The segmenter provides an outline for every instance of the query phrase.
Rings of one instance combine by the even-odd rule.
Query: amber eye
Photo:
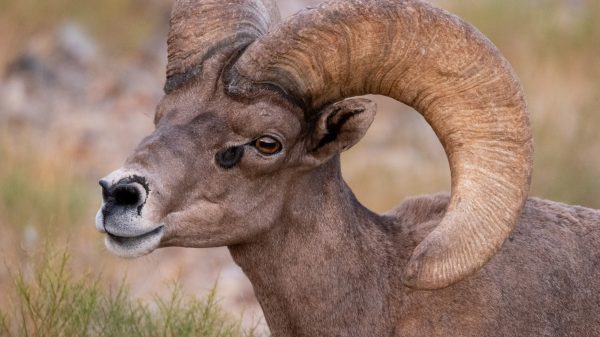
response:
[[[255,140],[254,143],[255,148],[263,155],[272,155],[277,153],[281,151],[282,147],[281,143],[273,137],[268,136],[264,136]]]

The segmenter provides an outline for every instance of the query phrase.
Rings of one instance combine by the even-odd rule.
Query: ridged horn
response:
[[[270,27],[279,21],[279,12],[273,0],[177,0],[172,9],[168,42],[168,54],[167,79],[164,90],[168,93],[178,88],[188,81],[201,73],[204,61],[219,52],[225,51],[230,53],[243,48],[268,31]]]
[[[298,100],[308,113],[317,112],[323,107],[346,97],[368,94],[379,94],[391,97],[415,108],[433,128],[446,151],[451,171],[451,199],[444,217],[437,228],[417,246],[404,271],[403,281],[407,286],[418,289],[434,289],[446,287],[476,272],[498,251],[517,223],[529,191],[533,151],[529,118],[520,84],[511,67],[494,45],[472,26],[455,16],[421,1],[363,0],[340,0],[325,3],[316,8],[305,10],[289,18],[249,47],[230,69],[226,85],[231,94],[244,95],[262,86],[277,87],[287,95]]]

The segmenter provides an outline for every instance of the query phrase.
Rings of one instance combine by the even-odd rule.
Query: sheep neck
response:
[[[341,177],[339,158],[335,158],[316,170],[296,180],[279,221],[271,230],[255,242],[229,247],[234,260],[240,265],[251,281],[268,323],[274,336],[379,336],[390,335],[388,302],[390,285],[390,249],[385,228],[389,225],[386,219],[371,212],[361,205]]]

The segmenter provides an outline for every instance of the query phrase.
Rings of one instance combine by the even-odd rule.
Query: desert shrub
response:
[[[0,309],[0,336],[14,337],[19,336],[69,337],[90,336],[138,336],[149,337],[168,336],[225,337],[254,336],[253,331],[244,331],[238,322],[224,315],[218,305],[215,294],[215,287],[205,299],[184,295],[177,284],[172,286],[172,290],[168,298],[155,297],[153,301],[145,301],[131,297],[124,282],[113,290],[103,286],[101,278],[90,274],[74,275],[69,265],[69,254],[65,251],[47,253],[52,250],[46,245],[45,252],[31,264],[29,270],[23,269],[16,271],[13,275],[14,286],[7,302]]]

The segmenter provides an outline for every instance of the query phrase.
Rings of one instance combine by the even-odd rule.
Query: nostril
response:
[[[109,186],[107,181],[105,180],[100,180],[99,183],[102,189],[102,193],[103,199],[105,202],[108,201],[108,200],[110,196],[109,191]]]
[[[134,185],[130,184],[124,185],[119,185],[115,187],[112,193],[112,197],[115,199],[115,204],[120,205],[126,206],[131,205],[135,206],[139,203],[141,195],[139,189]]]

